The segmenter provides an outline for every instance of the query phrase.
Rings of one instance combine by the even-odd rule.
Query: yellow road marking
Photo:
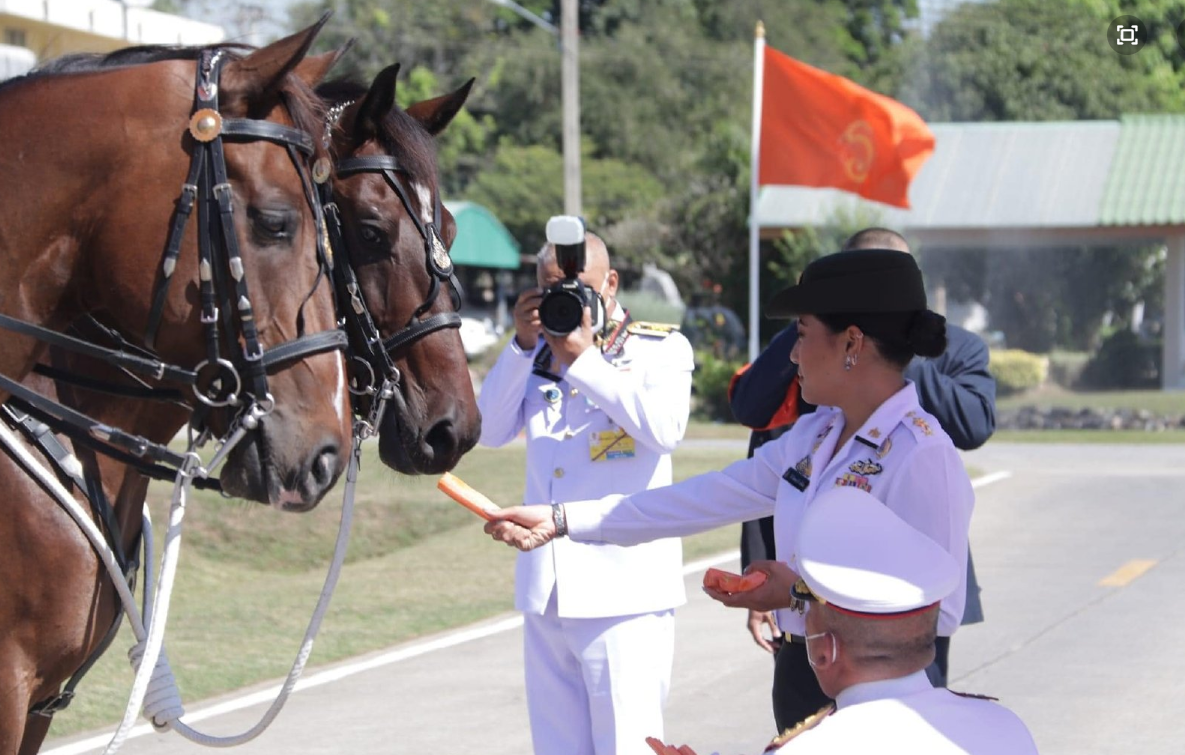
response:
[[[1155,566],[1158,562],[1156,560],[1136,559],[1128,562],[1099,582],[1099,586],[1122,587],[1127,585]]]

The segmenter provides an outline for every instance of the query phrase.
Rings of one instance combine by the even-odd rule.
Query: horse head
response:
[[[195,368],[204,387],[199,398],[209,406],[208,427],[222,435],[239,422],[251,431],[232,451],[220,476],[225,492],[297,512],[313,508],[342,472],[350,443],[351,422],[347,386],[320,214],[308,175],[315,159],[326,157],[319,145],[325,111],[313,88],[333,60],[322,57],[301,64],[324,20],[320,24],[245,55],[230,48],[198,53],[196,88],[193,51],[161,51],[143,65],[111,69],[106,94],[127,117],[119,167],[108,175],[89,273],[93,282],[82,294],[89,310],[102,310],[126,332],[137,334],[165,360]],[[195,202],[194,220],[182,235],[173,261],[160,261],[171,203],[184,183],[177,207]],[[188,157],[206,155],[199,168]]]
[[[456,223],[441,201],[433,136],[439,134],[458,112],[468,95],[472,80],[451,94],[400,108],[395,101],[398,64],[382,71],[368,88],[337,81],[318,90],[341,111],[331,138],[337,167],[332,187],[344,237],[339,252],[356,273],[356,289],[376,326],[378,340],[368,355],[355,354],[351,364],[354,382],[373,387],[389,376],[395,387],[379,427],[381,460],[404,474],[439,473],[450,469],[477,443],[481,424],[459,330],[460,291],[446,250],[456,235]],[[363,414],[374,397],[363,392],[359,399]]]

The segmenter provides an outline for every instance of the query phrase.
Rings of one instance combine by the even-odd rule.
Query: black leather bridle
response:
[[[398,196],[424,242],[425,266],[429,274],[430,286],[424,301],[417,307],[406,325],[385,340],[375,324],[359,288],[351,253],[342,229],[340,212],[333,200],[330,180],[322,180],[318,186],[325,214],[330,243],[335,252],[334,281],[338,296],[341,325],[349,336],[348,350],[351,378],[351,392],[359,397],[369,396],[372,400],[369,414],[365,419],[371,432],[376,431],[382,416],[384,398],[389,400],[402,377],[391,356],[398,350],[436,331],[460,327],[461,318],[457,311],[423,317],[434,305],[444,282],[448,286],[455,310],[459,310],[463,301],[463,293],[450,256],[439,235],[442,213],[442,204],[438,193],[433,199],[433,221],[425,224],[417,213],[398,174],[407,172],[395,157],[387,155],[345,157],[335,164],[336,177],[344,178],[362,173],[380,174]],[[354,401],[355,413],[363,415],[361,401]]]

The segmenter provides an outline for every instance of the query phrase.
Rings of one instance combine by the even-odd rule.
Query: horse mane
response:
[[[33,82],[58,76],[91,73],[158,62],[177,60],[197,60],[202,52],[209,50],[221,50],[232,60],[239,60],[256,48],[240,43],[220,43],[206,46],[146,45],[127,47],[107,53],[69,53],[42,63],[26,74],[0,83],[0,92],[15,84]],[[313,136],[319,152],[319,136],[323,131],[326,114],[325,105],[321,98],[298,77],[289,72],[280,89],[280,96],[297,128]]]
[[[396,158],[410,174],[422,180],[431,182],[431,188],[435,188],[437,181],[437,166],[435,141],[425,128],[402,108],[397,105],[389,111],[380,128],[379,139],[386,153]],[[368,94],[369,87],[353,80],[339,79],[322,83],[314,90],[328,107],[360,101]]]

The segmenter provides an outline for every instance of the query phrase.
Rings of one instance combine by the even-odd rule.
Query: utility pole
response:
[[[560,43],[562,58],[562,135],[564,190],[564,212],[569,215],[582,215],[581,153],[579,98],[578,25],[578,0],[561,0],[561,28]]]

